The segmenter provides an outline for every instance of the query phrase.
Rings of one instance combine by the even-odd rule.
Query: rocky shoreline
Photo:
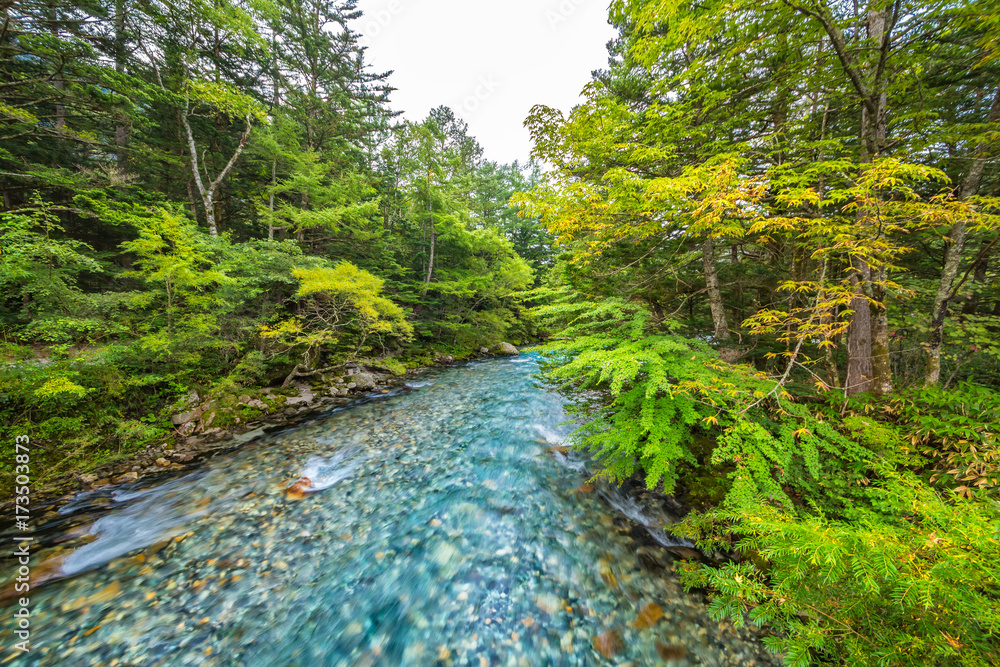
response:
[[[91,472],[77,475],[59,484],[34,490],[32,501],[37,506],[48,505],[73,493],[96,490],[104,487],[164,476],[195,467],[206,460],[240,447],[271,432],[284,429],[318,417],[332,409],[360,402],[405,386],[407,381],[431,368],[477,358],[488,358],[520,355],[519,349],[508,343],[502,343],[492,348],[481,347],[475,354],[461,359],[446,355],[435,358],[432,364],[407,371],[404,375],[395,375],[366,367],[359,363],[347,363],[342,374],[320,375],[308,382],[300,381],[287,388],[246,389],[240,395],[216,397],[205,400],[194,392],[177,405],[171,419],[175,429],[172,439],[162,444],[148,447],[124,459],[107,464]],[[9,501],[0,506],[0,510],[12,505]]]

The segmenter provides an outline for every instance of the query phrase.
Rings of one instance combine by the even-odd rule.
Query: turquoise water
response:
[[[685,594],[670,574],[670,556],[587,487],[582,463],[551,450],[566,435],[562,398],[536,385],[537,359],[529,356],[432,370],[404,390],[267,437],[205,464],[197,471],[150,488],[128,486],[80,496],[61,510],[64,517],[86,518],[100,502],[114,506],[83,526],[88,542],[59,555],[65,578],[33,593],[33,651],[13,664],[52,665],[601,665],[762,665],[759,645],[708,619],[702,600]],[[304,475],[315,483],[302,500],[288,499],[284,489]]]

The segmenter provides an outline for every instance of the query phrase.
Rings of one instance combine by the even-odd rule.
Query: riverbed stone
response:
[[[646,603],[640,610],[633,624],[636,629],[642,630],[650,628],[657,624],[664,616],[662,607],[656,603]]]
[[[591,642],[594,649],[605,657],[611,659],[625,648],[624,642],[621,633],[616,629],[612,629],[591,638]]]
[[[554,595],[545,593],[536,597],[536,606],[540,609],[551,615],[556,613],[562,609],[562,600]]]

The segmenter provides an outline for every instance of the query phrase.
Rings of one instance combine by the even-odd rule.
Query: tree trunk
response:
[[[872,318],[872,365],[873,379],[872,390],[876,395],[885,396],[891,394],[893,390],[893,376],[890,355],[890,346],[887,295],[886,290],[883,286],[887,278],[886,269],[882,268],[879,272],[873,292],[873,298],[881,304],[876,310]]]
[[[115,0],[115,21],[114,52],[116,73],[122,74],[125,70],[126,50],[126,32],[125,28],[126,18],[126,0]],[[127,174],[127,160],[128,128],[123,117],[123,122],[117,123],[115,131],[116,154],[117,168],[122,175]]]
[[[272,161],[272,187],[269,196],[269,206],[270,216],[268,222],[268,237],[273,242],[275,229],[274,224],[274,212],[275,208],[274,201],[274,189],[276,186],[276,159]]]
[[[186,102],[185,109],[179,114],[184,129],[186,133],[193,177],[206,212],[206,221],[210,235],[214,237],[218,235],[214,202],[214,195],[219,187],[238,160],[246,146],[252,129],[252,119],[249,114],[246,119],[247,126],[239,142],[238,147],[227,164],[217,178],[206,187],[200,172],[197,148],[192,129],[188,119],[189,109]]]
[[[881,304],[873,315],[867,302],[859,316],[870,324],[869,340],[865,344],[861,339],[862,333],[858,331],[856,340],[860,345],[861,350],[868,349],[872,357],[867,363],[859,361],[861,368],[861,385],[865,387],[857,392],[871,391],[879,395],[892,394],[893,382],[889,351],[887,294],[883,286],[887,276],[884,269],[879,269],[877,275],[873,276],[871,267],[865,267],[866,279],[872,284],[867,290],[869,297]],[[883,90],[882,79],[876,76],[868,104],[862,104],[862,162],[871,162],[881,154],[887,142],[887,93]],[[867,30],[869,38],[884,46],[887,38],[887,13],[885,8],[878,9],[870,8],[867,14]],[[871,226],[870,211],[862,210],[865,226]],[[870,382],[866,382],[864,371],[869,369]],[[846,389],[851,392],[852,383],[849,378]],[[862,326],[859,321],[857,328]]]
[[[702,246],[703,264],[706,283],[714,327],[715,342],[726,342],[731,338],[721,292],[715,255],[715,248],[713,239],[707,237]]]
[[[214,202],[213,200],[214,196],[214,192],[205,192],[202,198],[204,208],[206,212],[206,222],[210,235],[214,237],[218,235]]]
[[[856,272],[851,279],[856,295],[851,302],[852,315],[848,329],[848,338],[847,345],[848,363],[845,390],[846,395],[851,396],[870,391],[873,376],[871,332],[872,328],[870,303],[864,294],[860,279]],[[862,276],[867,280],[870,269],[863,267]]]
[[[435,255],[436,233],[432,216],[431,214],[430,223],[430,249],[428,267],[424,289],[421,296],[423,297],[427,294],[429,286],[433,276]]]
[[[960,219],[955,221],[950,232],[944,265],[931,313],[931,327],[927,349],[927,361],[925,373],[925,386],[935,386],[940,382],[941,368],[941,351],[943,343],[943,329],[947,314],[949,301],[954,297],[953,286],[957,276],[967,237],[966,222]],[[959,193],[960,199],[966,199],[975,195],[978,191],[989,152],[989,143],[983,142],[978,147],[969,171],[962,183]],[[997,89],[986,123],[996,123],[1000,118],[1000,88]]]

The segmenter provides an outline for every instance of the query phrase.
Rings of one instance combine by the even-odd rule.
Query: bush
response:
[[[845,403],[812,394],[800,396],[751,368],[722,363],[706,344],[666,332],[639,306],[610,298],[596,305],[569,295],[538,311],[541,318],[559,318],[566,339],[548,346],[549,376],[578,397],[575,412],[583,423],[572,437],[577,445],[591,449],[604,466],[603,474],[619,481],[639,471],[650,486],[672,492],[678,482],[703,479],[706,474],[729,476],[712,494],[718,504],[694,511],[671,530],[695,540],[705,550],[732,554],[736,559],[720,566],[687,565],[684,584],[713,592],[712,614],[767,627],[768,645],[790,665],[1000,665],[1000,645],[994,632],[1000,625],[1000,508],[992,497],[997,473],[996,423],[1000,423],[1000,394],[968,385],[955,390],[912,390],[886,402],[864,397]]]

